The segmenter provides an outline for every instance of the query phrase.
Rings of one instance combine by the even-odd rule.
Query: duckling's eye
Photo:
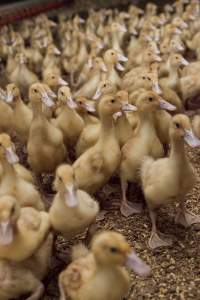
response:
[[[82,101],[79,101],[79,104],[82,104]]]
[[[110,247],[110,252],[113,253],[118,253],[118,249],[115,247]]]
[[[148,100],[150,101],[148,102],[150,102],[154,101],[153,100],[152,96],[151,98],[150,96]]]
[[[104,84],[103,87],[106,87],[106,84]]]
[[[33,90],[35,91],[33,92],[38,93],[38,90],[36,89]]]
[[[112,55],[114,55],[113,51],[111,54]]]
[[[180,129],[178,128],[180,128],[180,124],[179,123],[175,123],[176,128]]]
[[[62,181],[62,179],[59,175],[58,177],[59,181]]]
[[[114,103],[115,103],[115,99],[113,99],[109,102]]]
[[[146,79],[143,75],[142,79],[145,80]]]
[[[150,81],[152,80],[148,77],[146,78]]]
[[[13,206],[11,210],[11,214],[14,214],[15,212],[15,207]]]
[[[64,96],[64,94],[65,93],[61,92],[61,95]]]

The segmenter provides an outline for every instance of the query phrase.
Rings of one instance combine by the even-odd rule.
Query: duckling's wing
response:
[[[97,173],[100,173],[102,171],[104,164],[104,159],[101,153],[99,152],[97,152],[93,154],[90,159],[91,165],[92,170]]]

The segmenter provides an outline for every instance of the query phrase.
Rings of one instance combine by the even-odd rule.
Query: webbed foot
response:
[[[126,217],[128,217],[134,214],[137,214],[142,212],[142,204],[138,203],[122,202],[120,209],[122,215]]]
[[[162,233],[152,232],[150,238],[148,242],[148,244],[150,248],[151,249],[155,249],[161,247],[167,247],[172,245],[172,239]]]

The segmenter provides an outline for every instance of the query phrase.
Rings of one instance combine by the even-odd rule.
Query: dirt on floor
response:
[[[104,220],[98,222],[98,230],[107,229],[113,229],[125,235],[130,243],[144,260],[152,267],[152,274],[147,278],[141,278],[131,273],[132,285],[128,296],[123,300],[130,300],[134,299],[138,300],[157,299],[196,300],[200,299],[200,258],[199,254],[200,250],[200,231],[198,226],[194,226],[186,230],[182,227],[174,224],[175,207],[168,207],[159,212],[158,224],[161,231],[173,235],[173,246],[170,248],[164,248],[154,251],[150,250],[147,245],[151,227],[147,209],[145,207],[142,215],[137,215],[127,218],[121,216],[116,201],[120,202],[120,185],[117,177],[111,180],[95,197],[101,202],[103,208],[110,209]],[[57,279],[58,275],[67,265],[70,261],[70,250],[72,246],[83,239],[82,235],[71,241],[67,241],[58,236],[56,240],[56,250],[53,255],[49,273],[45,280],[46,292],[42,299],[45,300],[54,300],[59,299],[59,293],[57,285]],[[200,149],[191,149],[187,147],[187,154],[199,177],[196,186],[186,199],[188,209],[197,214],[200,213],[200,205],[199,201],[200,193]],[[136,201],[144,201],[140,188],[132,185],[129,190],[129,199]],[[44,188],[48,193],[52,192],[48,180]],[[51,204],[51,197],[48,197],[47,206]]]

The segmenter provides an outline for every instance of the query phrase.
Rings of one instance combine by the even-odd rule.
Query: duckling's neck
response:
[[[42,103],[39,101],[35,102],[37,101],[32,101],[31,105],[32,103],[33,117],[33,118],[37,118],[38,116],[40,117],[44,117],[44,114],[42,112]]]
[[[182,139],[178,139],[171,134],[171,143],[170,158],[176,163],[182,163],[187,160],[185,151],[184,146],[184,140]]]
[[[15,170],[12,164],[9,163],[5,157],[1,157],[0,160],[3,167],[3,170],[4,174],[3,179],[1,183],[1,189],[2,187],[5,192],[5,188],[9,188],[7,189],[10,190],[13,184],[16,180],[17,177],[16,174]]]
[[[115,134],[114,126],[113,121],[113,117],[109,115],[104,115],[106,116],[102,115],[104,116],[100,116],[101,122],[101,127],[100,140],[104,142],[109,138],[112,137],[110,136],[116,137]]]

